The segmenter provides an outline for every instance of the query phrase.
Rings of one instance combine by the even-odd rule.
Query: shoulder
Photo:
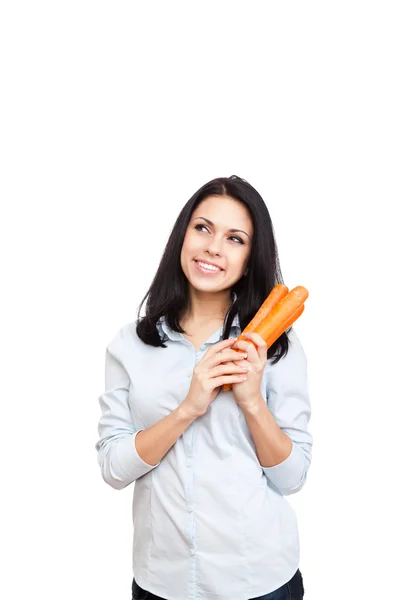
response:
[[[288,351],[276,364],[272,365],[268,361],[267,365],[270,374],[279,374],[284,372],[302,371],[307,370],[307,359],[306,354],[300,339],[295,329],[292,327],[291,331],[288,334],[289,344]]]
[[[139,348],[142,343],[136,332],[136,323],[135,321],[129,322],[120,327],[107,344],[107,351],[117,357],[121,357],[127,352],[132,352],[132,349]]]

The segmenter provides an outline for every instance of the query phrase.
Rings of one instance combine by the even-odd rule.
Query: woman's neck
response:
[[[206,322],[208,323],[212,322],[221,323],[223,322],[232,304],[232,298],[229,290],[228,293],[220,294],[192,294],[189,307],[180,320],[181,322],[201,325],[201,324]]]

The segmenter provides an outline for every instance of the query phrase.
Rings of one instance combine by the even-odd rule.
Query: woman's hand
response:
[[[204,414],[207,410],[210,403],[215,399],[219,392],[222,385],[242,381],[247,375],[247,368],[243,370],[244,355],[241,353],[232,349],[231,346],[236,343],[236,338],[230,338],[217,343],[211,346],[194,368],[191,384],[188,394],[181,405],[195,418]]]
[[[250,340],[248,342],[240,340],[235,343],[233,349],[247,352],[247,360],[240,361],[242,365],[249,367],[247,381],[232,383],[232,389],[235,400],[240,407],[244,408],[252,406],[259,401],[261,384],[264,369],[267,363],[267,344],[259,334],[251,332],[241,334]]]

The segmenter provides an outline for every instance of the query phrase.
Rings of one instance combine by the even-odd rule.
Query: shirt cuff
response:
[[[131,436],[128,436],[120,441],[117,446],[116,456],[120,469],[123,474],[124,479],[131,481],[133,481],[144,475],[159,465],[161,461],[160,461],[155,465],[150,465],[143,460],[139,455],[136,449],[135,440],[137,434],[144,429],[140,429]]]
[[[305,468],[305,457],[300,447],[297,446],[295,442],[292,441],[292,450],[288,457],[279,464],[269,467],[261,467],[264,473],[269,480],[282,494],[287,493],[294,492],[301,487],[302,482],[304,478]]]

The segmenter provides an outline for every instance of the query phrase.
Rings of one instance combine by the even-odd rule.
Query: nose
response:
[[[214,256],[215,255],[220,256],[221,252],[220,246],[221,246],[222,241],[218,241],[217,237],[213,237],[208,243],[206,251],[210,254]]]
[[[220,256],[220,251],[214,246],[216,245],[209,245],[207,250],[205,251],[212,256]]]

